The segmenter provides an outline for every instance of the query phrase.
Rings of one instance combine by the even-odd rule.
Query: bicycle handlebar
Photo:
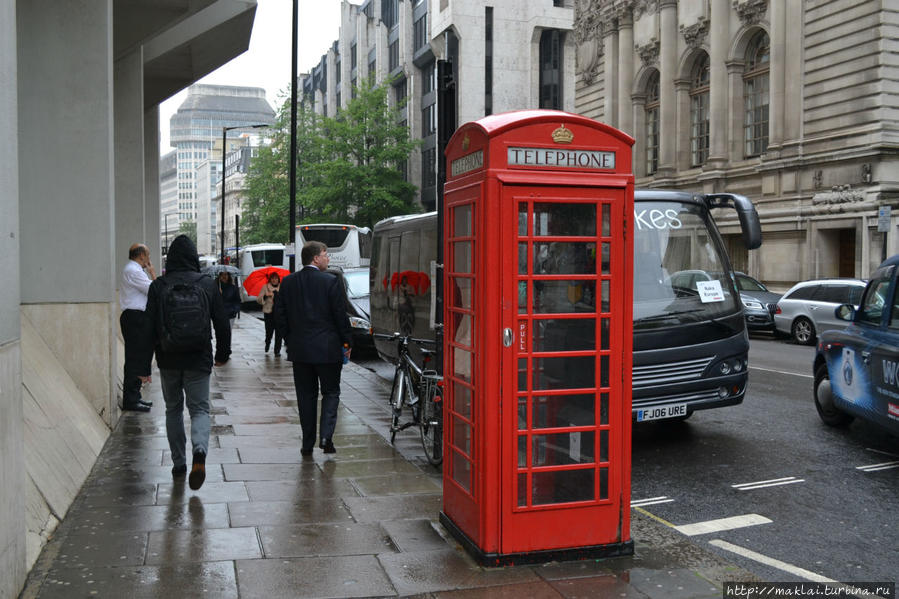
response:
[[[373,337],[381,339],[388,340],[414,342],[420,345],[427,344],[432,344],[436,345],[436,341],[431,339],[425,339],[415,338],[408,335],[403,335],[397,332],[391,334],[373,333]]]

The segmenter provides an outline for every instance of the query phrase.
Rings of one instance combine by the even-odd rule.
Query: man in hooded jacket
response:
[[[163,329],[161,310],[162,291],[165,285],[194,284],[205,292],[216,339],[215,365],[220,366],[227,362],[231,353],[231,334],[228,316],[215,282],[210,276],[199,274],[199,259],[196,247],[189,237],[181,235],[174,239],[167,254],[166,273],[152,283],[149,289],[146,311],[147,321],[152,324],[152,333],[148,341],[156,356],[166,408],[166,429],[173,463],[172,476],[181,479],[186,473],[186,442],[183,419],[185,398],[191,421],[191,440],[193,448],[192,468],[189,479],[190,488],[195,490],[201,487],[205,479],[205,463],[210,432],[209,402],[209,384],[213,361],[211,334],[203,349],[192,351],[164,351],[161,344]]]

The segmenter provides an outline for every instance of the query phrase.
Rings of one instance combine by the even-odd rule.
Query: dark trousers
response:
[[[322,440],[331,440],[336,426],[340,389],[340,377],[342,364],[338,363],[317,364],[293,362],[293,371],[300,421],[303,434],[302,441],[302,449],[310,450],[314,447],[316,439],[318,390],[320,384],[322,397],[322,406],[320,422],[320,434]]]
[[[125,347],[125,356],[123,372],[123,406],[135,406],[141,398],[140,388],[142,384],[138,376],[149,376],[147,369],[147,356],[139,349],[149,332],[146,320],[145,312],[137,310],[124,310],[120,316],[120,325]]]
[[[275,326],[273,313],[264,313],[265,335],[265,344],[267,349],[270,344],[273,334],[275,339],[275,353],[279,353],[281,349],[282,339]]]

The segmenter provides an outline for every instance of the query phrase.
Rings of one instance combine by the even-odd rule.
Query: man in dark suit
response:
[[[273,308],[275,325],[287,344],[287,359],[292,362],[299,414],[303,434],[301,452],[303,456],[311,456],[316,438],[317,401],[320,384],[322,397],[320,429],[320,447],[327,453],[336,453],[332,438],[336,426],[340,389],[340,377],[344,356],[350,357],[351,329],[345,303],[345,295],[338,277],[326,272],[330,258],[325,245],[311,240],[301,250],[303,269],[284,278],[276,295]]]

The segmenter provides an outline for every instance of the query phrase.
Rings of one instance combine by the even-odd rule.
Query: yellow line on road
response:
[[[675,525],[662,518],[651,513],[643,508],[639,507],[633,507],[633,509],[650,518],[655,520],[660,523],[671,528],[675,528]]]

